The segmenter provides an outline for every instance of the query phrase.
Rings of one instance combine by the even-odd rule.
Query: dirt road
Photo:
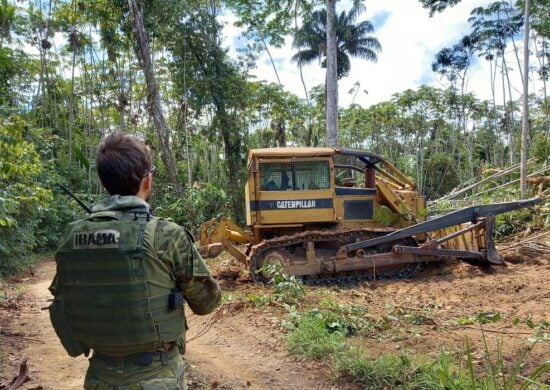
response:
[[[313,363],[298,363],[288,356],[280,342],[265,336],[263,327],[248,328],[239,316],[236,323],[232,325],[230,307],[213,314],[219,319],[211,327],[212,315],[198,317],[188,312],[189,328],[186,358],[191,369],[189,389],[217,387],[236,389],[242,388],[263,389],[328,389],[332,387]],[[34,268],[31,276],[19,280],[15,285],[14,291],[23,290],[9,307],[1,309],[0,343],[2,347],[0,379],[5,382],[16,376],[22,359],[27,358],[31,380],[26,383],[23,388],[31,389],[58,390],[82,388],[83,380],[88,363],[86,357],[70,358],[64,351],[51,327],[47,310],[43,310],[48,304],[51,295],[47,289],[55,271],[55,263],[51,260],[43,262]],[[206,333],[197,338],[197,332],[207,329]],[[259,325],[258,321],[251,319],[251,324]],[[309,368],[316,372],[303,372]],[[272,322],[269,327],[277,328]]]
[[[474,358],[480,357],[483,351],[483,335],[475,319],[482,315],[498,315],[498,319],[483,325],[485,340],[493,351],[500,339],[505,362],[513,363],[537,328],[548,336],[550,317],[550,255],[534,256],[509,254],[508,259],[516,262],[488,273],[465,263],[453,263],[432,267],[414,279],[368,282],[349,287],[308,287],[307,306],[328,298],[339,303],[367,306],[369,316],[387,324],[387,329],[374,336],[358,340],[374,358],[380,353],[401,353],[432,358],[443,348],[449,351],[462,350],[466,336],[471,340]],[[287,355],[281,320],[287,318],[287,310],[277,305],[257,307],[245,302],[251,294],[266,294],[270,291],[261,285],[245,284],[224,285],[226,303],[213,314],[201,317],[188,314],[190,327],[186,357],[190,367],[189,388],[194,389],[329,389],[351,388],[326,366]],[[27,358],[31,379],[22,387],[28,389],[74,389],[81,388],[87,364],[87,358],[69,358],[60,345],[50,325],[46,308],[50,296],[47,289],[55,269],[53,261],[47,260],[36,266],[29,275],[9,284],[10,296],[0,301],[0,383],[9,381],[16,376],[21,359]],[[526,369],[538,366],[550,358],[550,341],[541,341],[531,352],[526,363]]]

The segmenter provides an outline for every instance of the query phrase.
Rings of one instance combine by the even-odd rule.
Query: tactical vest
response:
[[[56,254],[57,274],[64,299],[66,315],[77,339],[96,351],[117,356],[145,351],[154,351],[164,343],[174,341],[183,336],[185,331],[183,304],[173,305],[175,278],[168,266],[156,258],[154,240],[158,219],[145,214],[137,214],[112,211],[95,212],[87,218],[71,224]]]

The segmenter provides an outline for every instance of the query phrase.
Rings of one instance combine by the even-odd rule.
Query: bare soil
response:
[[[527,347],[529,338],[535,333],[533,326],[550,322],[550,240],[543,234],[538,241],[538,246],[509,244],[500,251],[509,262],[507,267],[494,267],[488,270],[462,262],[448,262],[422,269],[411,279],[362,282],[351,286],[306,287],[307,295],[300,308],[305,311],[327,297],[338,303],[367,306],[369,317],[387,323],[387,329],[371,337],[355,338],[354,342],[364,346],[373,358],[384,352],[424,357],[428,361],[436,356],[442,348],[452,352],[463,351],[466,338],[470,340],[474,358],[481,363],[484,339],[492,351],[500,341],[504,360],[511,363]],[[188,315],[189,328],[186,358],[190,370],[189,389],[345,389],[354,387],[325,365],[288,354],[285,343],[285,332],[280,322],[288,317],[287,309],[277,304],[257,307],[251,303],[250,297],[270,293],[270,289],[260,284],[226,280],[221,280],[226,302],[216,311],[208,316]],[[48,259],[33,268],[25,275],[0,284],[0,366],[0,390],[17,376],[21,362],[27,358],[30,379],[20,388],[31,389],[81,389],[87,365],[87,357],[69,358],[63,350],[50,324],[46,308],[50,295],[47,289],[55,271],[54,260]],[[550,359],[550,341],[540,341],[531,351],[526,361],[525,372]],[[483,325],[483,333],[478,322],[468,323],[482,313],[499,314],[498,320]],[[550,331],[546,328],[541,330],[543,336]]]

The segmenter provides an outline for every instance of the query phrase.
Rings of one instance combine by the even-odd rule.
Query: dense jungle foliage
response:
[[[89,205],[105,195],[94,173],[96,147],[103,136],[118,129],[144,138],[151,149],[157,168],[152,202],[158,215],[168,216],[195,232],[201,223],[223,212],[243,223],[247,151],[251,148],[286,146],[325,146],[325,86],[309,86],[306,100],[285,91],[281,84],[266,84],[249,76],[260,53],[297,36],[295,62],[299,67],[324,54],[307,52],[326,32],[306,29],[323,9],[324,2],[312,0],[228,0],[224,1],[168,0],[26,1],[0,0],[0,275],[12,272],[30,252],[54,249],[66,222],[84,213],[76,203],[62,193],[58,184],[66,184]],[[528,76],[511,68],[520,69],[518,48],[523,32],[523,3],[498,2],[472,11],[470,21],[471,33],[451,47],[442,49],[433,60],[433,70],[442,76],[442,88],[426,86],[397,93],[388,101],[368,107],[354,105],[339,108],[338,145],[380,153],[417,182],[421,193],[433,200],[482,176],[520,162],[521,103],[510,99],[512,78],[529,77],[530,155],[540,165],[546,163],[550,152],[550,108],[546,86],[550,72],[550,13],[548,1],[534,0],[531,9],[531,67]],[[372,25],[358,22],[353,18],[364,11],[356,0],[352,9],[339,16],[337,29],[356,35],[338,37],[339,62],[344,65],[337,75],[344,78],[351,65],[348,56],[373,60],[386,43],[377,41]],[[151,115],[152,105],[147,68],[138,41],[132,4],[141,9],[157,87],[168,133],[160,134]],[[503,99],[484,101],[469,93],[465,82],[470,65],[476,59],[490,62],[492,73],[486,84]],[[234,12],[248,42],[239,59],[231,59],[222,45],[223,27],[219,19],[222,12]],[[505,52],[515,51],[518,63],[510,64]],[[170,168],[169,161],[175,161],[175,170]]]

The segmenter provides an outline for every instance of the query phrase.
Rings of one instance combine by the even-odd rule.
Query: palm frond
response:
[[[354,0],[353,5],[350,11],[349,10],[348,18],[350,22],[354,22],[360,14],[366,11],[366,7],[363,3],[363,0]]]
[[[355,34],[360,36],[361,35],[369,34],[374,32],[374,28],[371,22],[366,20],[365,20],[354,26]]]
[[[337,54],[337,65],[338,63],[337,72],[337,78],[340,79],[344,77],[348,76],[351,68],[351,64],[349,56],[344,52],[338,49]]]
[[[376,51],[373,50],[368,48],[362,47],[358,47],[353,54],[351,52],[349,53],[355,56],[372,62],[377,62],[377,58],[378,58]]]
[[[297,53],[292,57],[292,61],[303,65],[312,63],[316,59],[320,58],[319,52],[320,51],[316,50],[306,49],[308,50],[301,51]]]
[[[377,52],[381,52],[381,45],[375,37],[369,36],[375,29],[370,21],[362,21],[357,24],[354,23],[358,16],[366,10],[362,0],[354,0],[352,9],[348,12],[344,11],[336,16],[337,54],[337,75],[338,79],[346,76],[350,73],[351,63],[349,55],[373,61],[377,61]],[[296,33],[292,46],[301,50],[293,56],[292,60],[301,64],[307,64],[312,62],[316,59],[320,59],[322,65],[326,63],[326,9],[320,9],[312,13]]]

